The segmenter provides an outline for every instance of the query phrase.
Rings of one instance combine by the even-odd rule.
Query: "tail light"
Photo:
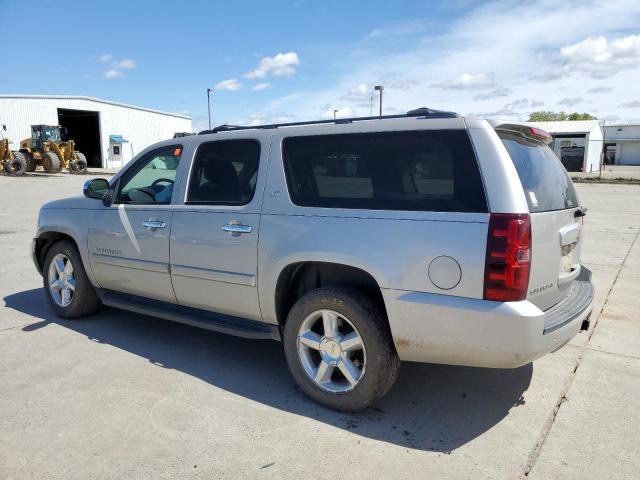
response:
[[[484,299],[498,301],[518,301],[526,298],[529,280],[531,257],[531,229],[530,216],[526,214],[491,214],[489,224],[485,264],[484,291]]]

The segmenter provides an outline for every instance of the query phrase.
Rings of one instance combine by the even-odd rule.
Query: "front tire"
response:
[[[7,174],[11,176],[20,176],[24,174],[27,170],[27,166],[28,166],[26,157],[20,152],[12,152],[13,156],[13,160],[6,161],[4,165],[4,169]]]
[[[297,301],[287,317],[283,340],[286,359],[293,377],[302,390],[316,402],[333,409],[345,411],[355,411],[365,408],[384,395],[394,384],[400,365],[383,308],[369,296],[361,292],[335,288],[321,288],[310,292]]]
[[[56,153],[50,151],[43,154],[43,167],[46,173],[56,173],[60,172],[61,168],[61,163],[60,159]]]
[[[64,318],[77,318],[91,314],[97,309],[100,303],[94,289],[87,276],[80,256],[74,244],[69,241],[61,241],[52,245],[46,255],[43,267],[43,284],[48,302],[58,316]]]

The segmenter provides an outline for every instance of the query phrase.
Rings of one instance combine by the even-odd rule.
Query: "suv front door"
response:
[[[243,134],[239,134],[240,138],[202,143],[197,149],[193,163],[186,191],[184,204],[175,206],[170,244],[171,258],[171,277],[178,304],[245,318],[257,320],[261,319],[257,290],[257,248],[262,186],[268,153],[268,137],[262,142],[253,138],[242,138]]]
[[[155,149],[145,155],[128,168],[117,183],[112,204],[96,212],[88,233],[88,244],[90,255],[91,267],[96,279],[102,288],[168,302],[176,303],[169,272],[169,236],[171,229],[171,199],[178,165],[182,151],[182,146],[174,145]]]

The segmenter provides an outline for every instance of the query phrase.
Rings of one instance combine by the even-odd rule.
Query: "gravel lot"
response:
[[[640,185],[577,185],[583,204],[589,207],[582,258],[593,272],[598,296],[590,331],[580,333],[566,348],[517,370],[495,370],[405,363],[393,391],[373,408],[355,415],[336,413],[311,403],[294,387],[278,342],[248,341],[107,308],[87,320],[63,321],[54,317],[46,305],[39,277],[27,252],[42,202],[80,193],[86,177],[38,174],[20,178],[0,177],[0,247],[4,252],[0,269],[0,478],[32,479],[153,478],[413,478],[636,478],[640,469],[640,317]]]

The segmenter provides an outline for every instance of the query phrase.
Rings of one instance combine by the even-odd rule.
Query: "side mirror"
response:
[[[83,190],[85,197],[93,199],[102,199],[106,196],[109,191],[109,184],[107,180],[100,178],[89,180],[84,183]]]

